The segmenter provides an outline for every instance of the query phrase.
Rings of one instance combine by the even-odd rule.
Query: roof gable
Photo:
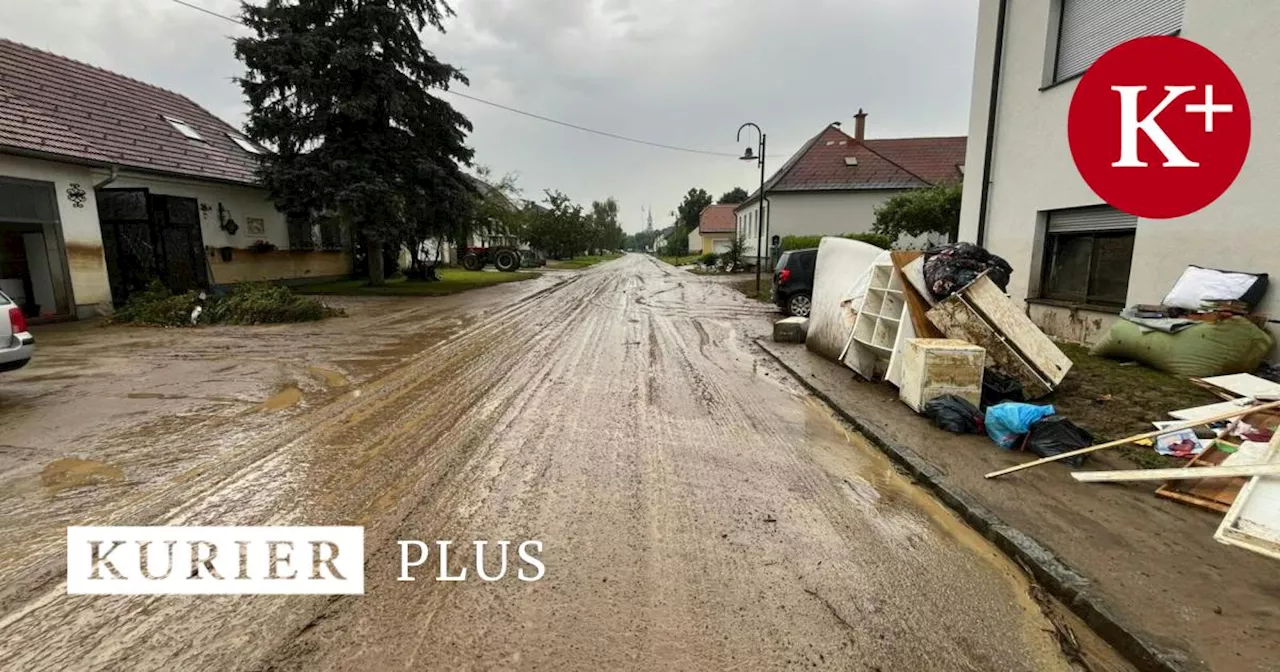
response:
[[[698,231],[705,234],[731,232],[736,231],[736,220],[734,213],[737,206],[733,204],[710,205],[703,210],[700,216]]]
[[[101,163],[184,176],[250,184],[256,183],[257,158],[237,145],[227,134],[240,134],[235,129],[184,96],[118,74],[0,38],[0,147],[49,154],[84,162]],[[197,132],[203,140],[188,139],[164,118],[176,118]]]
[[[916,138],[857,141],[835,125],[830,125],[812,138],[783,165],[765,184],[766,192],[871,190],[878,189],[914,189],[962,179],[959,167],[965,160],[966,137]],[[754,202],[759,194],[758,189],[738,210]]]

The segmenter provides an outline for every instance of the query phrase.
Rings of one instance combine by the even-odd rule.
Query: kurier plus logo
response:
[[[1068,125],[1070,147],[1078,169],[1089,186],[1110,205],[1143,218],[1160,219],[1180,217],[1202,209],[1220,197],[1238,176],[1247,155],[1251,133],[1250,111],[1243,87],[1225,62],[1203,46],[1179,37],[1145,37],[1122,43],[1104,54],[1080,80],[1071,104]]]

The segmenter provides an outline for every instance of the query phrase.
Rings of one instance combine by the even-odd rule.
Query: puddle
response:
[[[333,388],[338,387],[346,387],[349,383],[348,379],[341,373],[335,370],[313,366],[307,368],[308,373],[322,380],[326,386]]]
[[[165,399],[170,398],[169,396],[161,393],[149,393],[139,392],[137,393],[129,393],[126,398],[133,399]]]
[[[272,412],[279,411],[293,406],[302,400],[302,392],[297,386],[289,386],[270,397],[259,407],[261,411]]]
[[[101,484],[110,481],[118,481],[123,479],[123,473],[120,468],[97,461],[71,457],[57,460],[45,466],[41,473],[41,482],[44,487],[56,490]]]

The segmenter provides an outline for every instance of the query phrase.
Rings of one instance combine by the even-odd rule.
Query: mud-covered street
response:
[[[171,330],[59,325],[40,332],[37,362],[0,380],[0,667],[7,669],[336,669],[628,669],[1071,670],[1056,628],[1017,567],[918,488],[776,367],[752,343],[767,330],[773,312],[730,289],[637,254],[591,268],[445,298],[350,301],[347,317],[302,325]],[[361,525],[366,529],[364,596],[67,596],[64,582],[67,525]],[[473,540],[541,540],[546,576],[535,583],[515,579],[438,582],[428,562],[411,582],[400,582],[400,540],[454,540],[451,567],[471,566]]]

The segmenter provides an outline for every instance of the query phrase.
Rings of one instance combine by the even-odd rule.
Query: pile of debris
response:
[[[1111,358],[1136,361],[1155,369],[1182,376],[1201,377],[1253,372],[1261,365],[1274,344],[1274,339],[1265,328],[1267,317],[1253,313],[1268,291],[1268,274],[1222,271],[1190,265],[1159,305],[1136,305],[1125,310],[1106,335],[1092,350],[1092,354]]]
[[[802,341],[814,352],[841,362],[869,381],[884,380],[898,388],[900,400],[948,432],[985,433],[1002,448],[1024,450],[1039,456],[1037,460],[986,475],[988,479],[1059,460],[1080,468],[1089,453],[1138,442],[1166,455],[1191,458],[1185,468],[1073,472],[1075,479],[1087,482],[1165,480],[1157,495],[1226,513],[1216,539],[1280,558],[1280,409],[1280,384],[1240,372],[1257,370],[1273,342],[1252,313],[1267,289],[1267,276],[1189,268],[1160,306],[1135,306],[1125,312],[1093,354],[1134,360],[1174,374],[1206,377],[1195,382],[1224,396],[1223,403],[1171,412],[1172,421],[1157,421],[1153,431],[1098,445],[1087,431],[1056,413],[1053,406],[1025,403],[1044,397],[1061,384],[1073,363],[1004,293],[1012,270],[1003,259],[965,242],[926,252],[883,251],[856,241],[824,237],[818,251],[811,318],[784,320],[774,329],[777,340]],[[1208,426],[1213,434],[1202,438],[1194,429]]]

